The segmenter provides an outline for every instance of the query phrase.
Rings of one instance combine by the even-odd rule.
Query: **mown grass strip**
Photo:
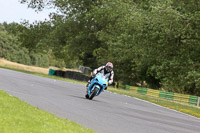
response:
[[[52,133],[93,133],[95,132],[91,130],[83,127],[75,123],[76,122],[69,121],[66,119],[62,119],[54,115],[47,112],[43,111],[24,102],[15,97],[9,95],[5,92],[1,90],[0,91],[0,133]]]
[[[175,102],[170,100],[160,98],[152,97],[145,95],[138,94],[134,92],[134,93],[130,91],[128,91],[121,89],[115,89],[110,87],[108,90],[112,92],[114,92],[120,94],[127,95],[129,96],[138,98],[146,101],[160,105],[165,107],[179,111],[196,117],[200,118],[200,107],[192,106],[194,105],[189,105],[182,103]]]

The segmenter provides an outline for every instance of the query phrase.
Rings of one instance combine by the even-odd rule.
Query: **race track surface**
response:
[[[94,130],[100,133],[200,133],[200,119],[178,112],[155,105],[138,99],[125,96],[104,91],[100,96],[96,97],[92,100],[88,100],[84,98],[85,92],[85,86],[68,82],[60,81],[36,76],[19,72],[4,69],[0,69],[0,89],[5,91],[11,95],[18,97],[22,100],[36,107],[54,114],[59,117],[68,119],[74,121],[83,126]]]

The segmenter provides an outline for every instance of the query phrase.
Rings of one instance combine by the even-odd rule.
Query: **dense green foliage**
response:
[[[170,91],[191,94],[200,95],[200,20],[200,2],[196,0],[120,0],[59,0],[51,0],[43,2],[43,0],[21,0],[21,2],[27,3],[29,7],[37,9],[41,11],[44,8],[54,7],[58,9],[59,13],[54,13],[50,15],[51,19],[49,22],[43,22],[32,24],[24,24],[19,39],[27,49],[50,53],[57,59],[65,61],[66,67],[76,67],[81,64],[89,66],[93,68],[104,64],[108,61],[114,62],[115,80],[121,81],[126,84],[135,85],[139,83],[143,86],[151,87],[156,89],[163,88]]]
[[[20,41],[18,40],[17,36],[12,33],[14,27],[15,30],[17,25],[18,24],[13,24],[7,25],[9,24],[4,23],[4,25],[0,25],[0,57],[15,62],[28,65],[32,65],[44,67],[48,67],[49,66],[48,57],[45,55],[41,53],[35,52],[31,52],[26,48],[22,46],[21,45]]]
[[[28,55],[28,50],[24,48],[20,48],[19,46],[19,42],[18,42],[16,37],[8,34],[8,33],[3,26],[0,26],[0,57],[2,57],[8,59],[8,60],[16,62],[26,64],[24,63],[29,64],[31,64],[30,59],[30,57]]]

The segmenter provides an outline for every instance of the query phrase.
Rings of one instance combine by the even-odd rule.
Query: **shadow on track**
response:
[[[87,100],[92,101],[99,102],[103,102],[95,99],[91,100],[85,98],[85,96],[81,97],[80,96],[68,95],[69,96],[76,98]]]

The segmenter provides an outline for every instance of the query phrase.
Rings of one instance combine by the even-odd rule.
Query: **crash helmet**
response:
[[[107,72],[111,72],[113,68],[113,64],[110,62],[109,61],[106,65],[106,70]]]

